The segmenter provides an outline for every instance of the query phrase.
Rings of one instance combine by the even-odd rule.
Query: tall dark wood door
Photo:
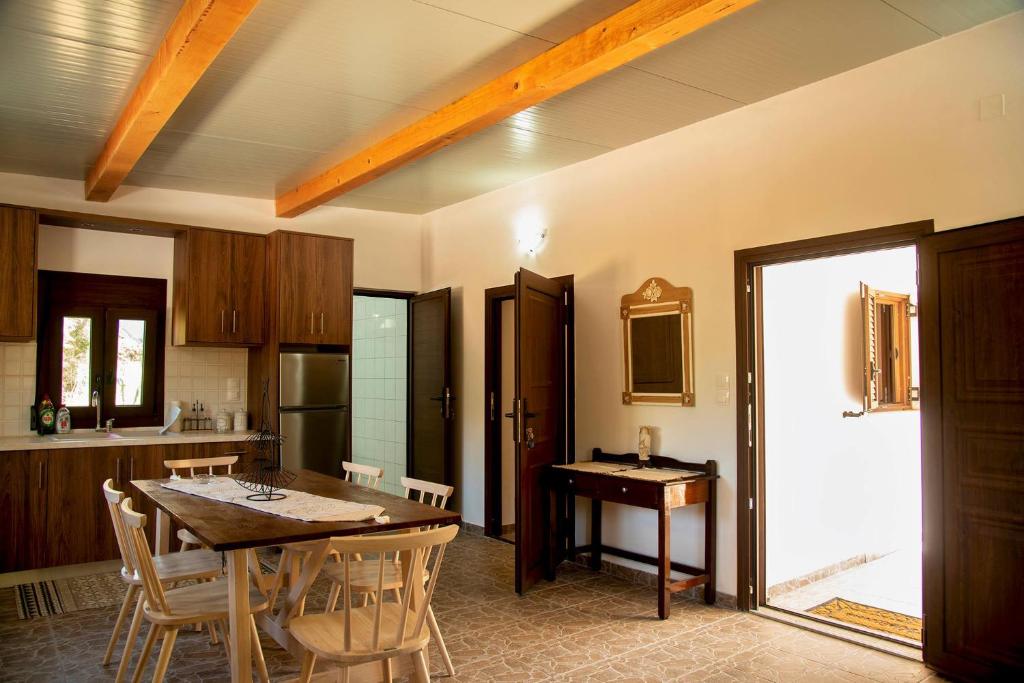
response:
[[[513,430],[516,443],[516,592],[522,593],[545,576],[551,578],[555,548],[555,506],[545,482],[546,474],[552,464],[565,462],[565,395],[566,379],[565,346],[566,339],[564,287],[561,283],[521,269],[515,277],[515,371],[516,381]]]
[[[409,460],[407,470],[410,477],[452,485],[454,474],[453,468],[452,429],[455,406],[451,378],[450,348],[451,342],[451,289],[446,288],[413,297],[410,301],[409,322],[411,380],[409,384],[410,428]]]
[[[919,241],[924,527],[924,658],[927,664],[959,680],[1005,680],[1024,671],[1024,590],[1021,583],[1024,570],[1024,240],[1024,217],[933,235]]]

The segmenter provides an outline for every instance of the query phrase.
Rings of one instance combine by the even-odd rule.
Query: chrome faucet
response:
[[[96,424],[95,431],[98,432],[104,431],[101,425],[101,408],[100,395],[98,390],[93,390],[91,397],[91,406],[96,407]]]

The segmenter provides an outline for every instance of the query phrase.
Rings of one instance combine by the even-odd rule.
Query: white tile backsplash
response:
[[[193,401],[202,401],[211,418],[222,408],[231,412],[246,408],[247,351],[243,349],[190,348],[167,346],[165,350],[165,412],[171,400],[180,400],[187,412]],[[37,345],[33,343],[0,343],[0,436],[15,436],[29,433],[29,408],[35,401],[36,361]]]
[[[407,356],[407,300],[356,296],[354,300],[353,343],[352,349],[353,369],[353,461],[383,468],[385,473],[383,489],[400,496],[404,490],[399,479],[406,474],[406,429],[405,384]]]

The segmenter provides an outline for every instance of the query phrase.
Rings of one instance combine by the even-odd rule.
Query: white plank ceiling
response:
[[[141,159],[125,184],[269,198],[624,7],[627,0],[263,0]],[[753,6],[576,89],[513,116],[502,123],[334,200],[332,204],[379,210],[424,213],[801,86],[1024,8],[1024,0],[764,0]],[[0,170],[82,180],[181,4],[177,0],[1,0],[0,11]]]

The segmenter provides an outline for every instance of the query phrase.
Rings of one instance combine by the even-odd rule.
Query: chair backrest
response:
[[[226,467],[227,474],[231,474],[233,465],[237,463],[238,459],[237,455],[203,458],[168,460],[164,460],[164,466],[171,470],[172,477],[178,477],[182,476],[177,470],[188,470],[188,476],[193,477],[197,468],[201,469],[206,468],[208,474],[214,474],[214,467]]]
[[[146,515],[133,511],[131,497],[124,499],[120,505],[120,512],[129,541],[133,560],[138,575],[141,579],[146,600],[150,610],[170,615],[170,610],[163,587],[159,579],[145,533]]]
[[[379,598],[369,609],[374,609],[374,615],[371,651],[382,651],[386,648],[401,647],[407,636],[421,631],[440,571],[447,544],[453,540],[460,528],[455,524],[443,527],[406,534],[336,537],[331,539],[331,546],[342,555],[343,581],[341,592],[343,596],[343,644],[345,652],[352,652],[352,599],[350,561],[358,561],[364,554],[377,553],[377,560],[363,560],[363,562],[377,562],[376,596],[384,596],[385,565],[391,562],[387,555],[405,552],[410,553],[411,573],[402,590],[400,616],[391,641],[382,644],[382,611],[386,602]],[[436,550],[436,557],[431,567],[430,580],[424,588],[423,579],[428,560]],[[423,598],[413,606],[414,591],[424,589]]]
[[[129,538],[120,511],[120,504],[125,497],[124,493],[113,488],[113,479],[107,479],[102,486],[103,492],[114,529],[116,539],[124,567],[124,573],[129,577],[135,577],[135,567],[132,557]]]
[[[444,509],[454,490],[453,486],[447,485],[401,476],[400,481],[405,488],[405,497],[410,498],[410,492],[414,493],[413,499],[419,502]],[[431,498],[427,500],[428,494]]]
[[[383,468],[376,467],[347,461],[343,461],[342,466],[344,473],[344,479],[353,483],[375,489],[379,488],[381,482],[384,474]]]

